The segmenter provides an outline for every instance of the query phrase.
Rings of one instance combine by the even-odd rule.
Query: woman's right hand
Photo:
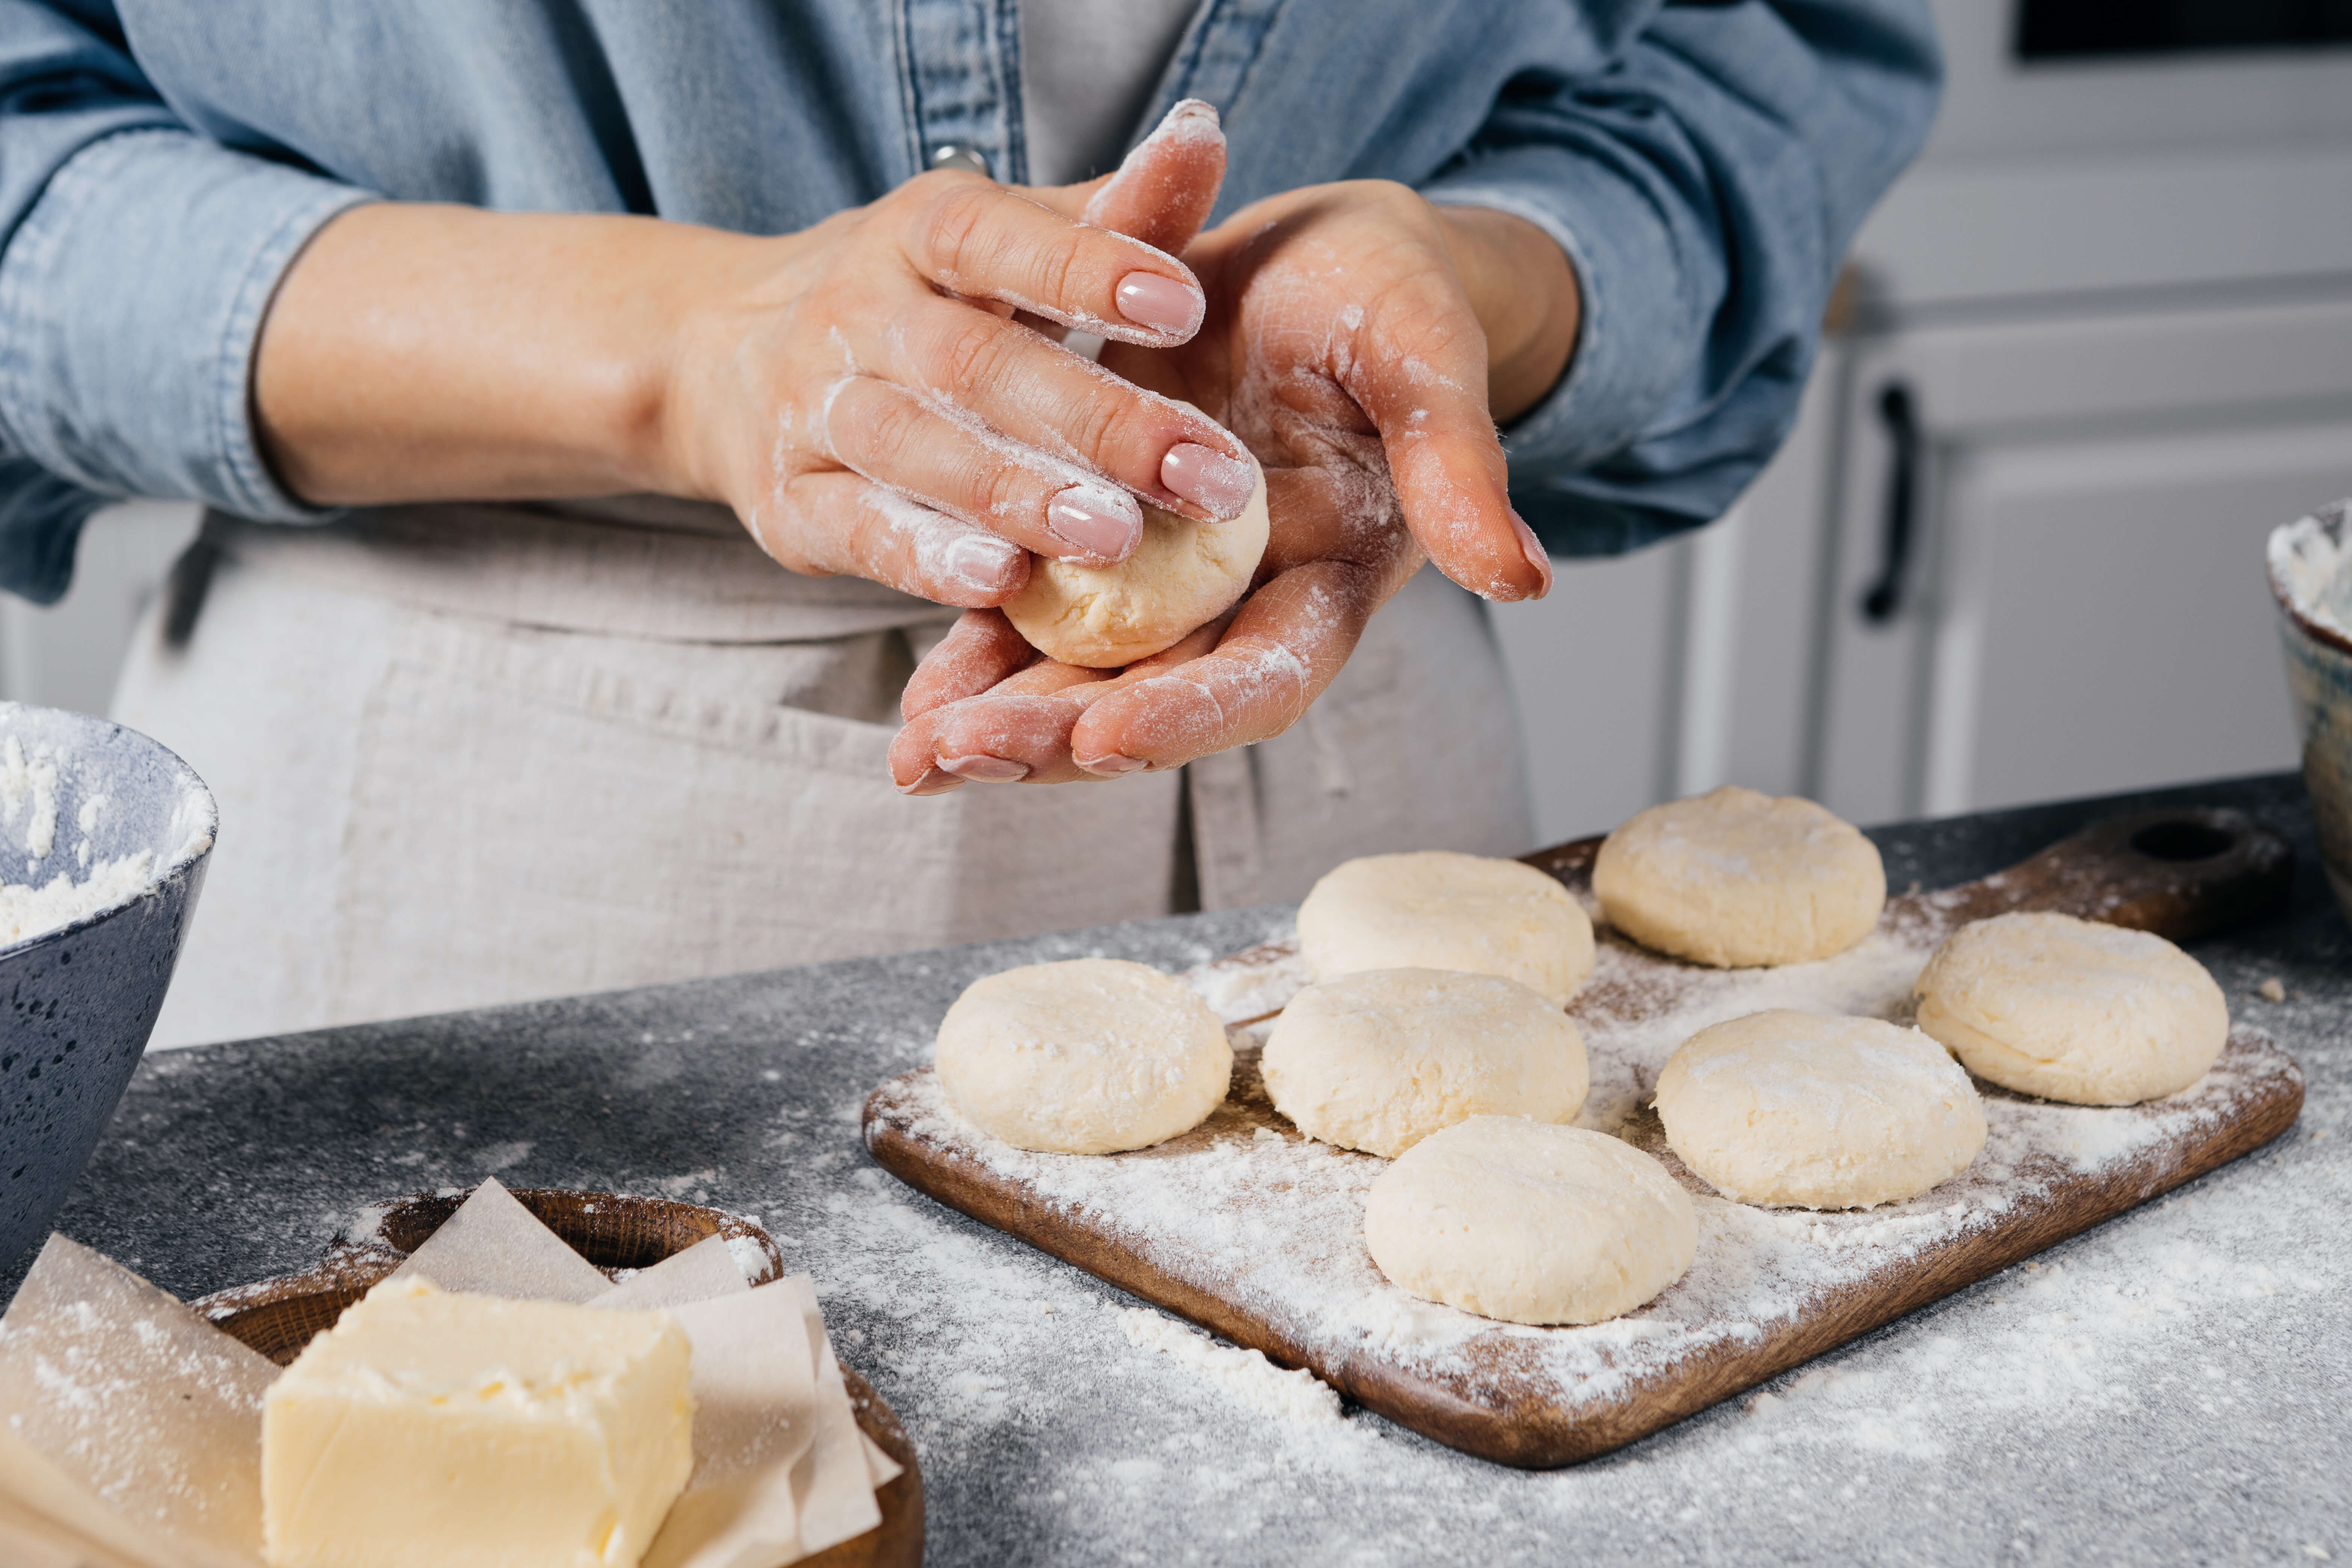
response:
[[[1013,317],[1014,311],[1140,346],[1173,346],[1197,331],[1206,308],[1196,279],[1167,253],[967,174],[935,172],[795,236],[747,237],[647,218],[509,214],[390,202],[354,208],[323,228],[284,280],[263,330],[255,395],[265,449],[289,488],[316,504],[536,498],[647,490],[728,503],[772,556],[798,573],[858,574],[949,605],[1000,604],[1026,581],[1027,551],[1098,563],[1125,558],[1141,532],[1138,499],[1197,518],[1236,514],[1255,479],[1239,440],[1200,414],[1106,373]]]
[[[688,306],[667,409],[687,490],[728,500],[771,555],[797,573],[856,573],[952,605],[993,605],[1026,581],[1026,552],[1101,564],[1125,559],[1141,535],[1140,499],[1198,519],[1237,515],[1255,480],[1241,442],[1202,415],[1123,381],[1012,317],[1015,309],[1072,329],[1142,345],[1180,344],[1200,328],[1205,303],[1191,271],[1165,253],[1110,231],[1074,222],[1027,196],[969,174],[931,173],[868,205],[746,256],[736,281]]]

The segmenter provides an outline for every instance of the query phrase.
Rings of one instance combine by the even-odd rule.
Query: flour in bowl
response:
[[[45,885],[0,883],[0,946],[26,941],[131,899],[152,883],[152,853],[142,851],[96,863],[87,879],[77,883],[61,872]]]
[[[85,796],[75,816],[82,836],[76,850],[77,868],[88,872],[79,881],[61,870],[43,883],[31,874],[21,885],[0,879],[0,947],[23,942],[125,901],[148,889],[155,880],[155,856],[148,849],[93,861],[89,839],[110,801],[103,794]],[[20,839],[32,868],[37,868],[56,848],[60,806],[60,755],[51,747],[37,744],[29,755],[17,735],[0,740],[0,829]],[[188,834],[182,854],[196,853],[209,845],[210,803],[197,795],[184,801],[173,823]]]

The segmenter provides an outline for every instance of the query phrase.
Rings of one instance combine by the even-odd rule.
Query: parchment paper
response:
[[[583,1304],[614,1289],[611,1279],[555,1235],[493,1177],[485,1180],[465,1203],[394,1271],[393,1278],[423,1277],[446,1290]]]
[[[28,1568],[261,1568],[260,1410],[277,1367],[155,1288],[78,1244],[53,1236],[0,1326],[0,1563]],[[489,1180],[396,1272],[472,1292],[672,1312],[693,1345],[695,1471],[645,1559],[646,1568],[776,1568],[879,1524],[874,1489],[900,1472],[857,1428],[807,1275],[751,1289],[722,1239],[712,1237],[614,1287],[499,1184]]]
[[[598,1309],[640,1310],[676,1308],[693,1302],[751,1291],[724,1237],[712,1236],[590,1299],[586,1304]]]
[[[0,1499],[0,1563],[14,1568],[144,1568],[136,1560],[110,1552],[5,1499]]]
[[[51,1236],[0,1325],[0,1496],[133,1562],[163,1568],[254,1568],[260,1563],[260,1424],[263,1395],[279,1369],[142,1279],[63,1237]]]

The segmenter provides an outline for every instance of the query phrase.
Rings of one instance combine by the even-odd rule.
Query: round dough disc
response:
[[[1948,1047],[1971,1072],[2002,1087],[2053,1100],[2095,1105],[2130,1104],[2179,1092],[2201,1079],[2223,1049],[2231,1023],[2224,994],[2199,962],[2160,936],[2052,913],[2006,914],[1966,925],[1945,942],[1916,981],[1918,1027]]]
[[[1696,1256],[1697,1218],[1690,1196],[1656,1159],[1612,1136],[1513,1117],[1479,1115],[1425,1139],[1376,1178],[1368,1195],[1364,1237],[1374,1261],[1392,1282],[1415,1295],[1494,1319],[1530,1324],[1593,1323],[1640,1307],[1682,1277]]]
[[[1223,1025],[1202,999],[1185,985],[1143,964],[1118,960],[1085,959],[1016,968],[974,981],[948,1012],[937,1036],[936,1066],[948,1094],[966,1117],[993,1136],[1024,1150],[1097,1155],[1144,1147],[1182,1133],[1204,1121],[1227,1094],[1233,1057]]]
[[[1098,668],[1119,668],[1162,651],[1231,608],[1247,590],[1270,537],[1266,484],[1261,469],[1251,499],[1237,518],[1198,522],[1145,503],[1142,538],[1126,561],[1102,567],[1036,556],[1025,585],[1001,607],[1012,624],[1033,646],[1063,663]]]
[[[1727,785],[1703,795],[1647,808],[1608,835],[1594,864],[1593,887],[1608,922],[1636,942],[1661,952],[1720,967],[1784,964],[1828,958],[1852,946],[1875,928],[1885,900],[1885,874],[1878,850],[1858,830],[1811,801]]]
[[[1563,1007],[1590,974],[1595,960],[1591,923],[1583,910],[1558,880],[1520,862],[1442,851],[1367,857],[1345,862],[1319,880],[1301,905],[1297,925],[1302,954],[1318,981],[1368,970],[1428,968],[1495,974],[1517,981]]]
[[[1559,1007],[1521,984],[1498,976],[1421,969],[1363,972],[1310,986],[1292,1000],[1273,1026],[1262,1056],[1262,1075],[1275,1107],[1311,1138],[1393,1159],[1435,1132],[1474,1116],[1494,1113],[1564,1123],[1577,1115],[1589,1086],[1589,1067],[1580,1032]]]
[[[1869,1207],[1922,1194],[1965,1170],[1987,1142],[1987,1121],[1975,1088],[1945,1049],[1921,1033],[1880,1020],[1772,1009],[1703,1029],[1683,1044],[1661,1073],[1655,1100],[1669,1146],[1697,1173],[1737,1202],[1820,1208]]]

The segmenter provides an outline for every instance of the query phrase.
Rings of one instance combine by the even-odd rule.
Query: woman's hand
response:
[[[993,605],[1025,582],[1029,551],[1099,563],[1125,558],[1140,534],[1139,499],[1197,518],[1236,514],[1253,482],[1234,437],[1201,416],[1113,375],[1011,318],[1018,311],[1137,347],[1169,348],[1192,335],[1205,309],[1198,280],[1162,250],[970,174],[935,172],[801,234],[763,239],[644,218],[521,215],[390,203],[357,208],[329,224],[287,276],[265,325],[256,374],[257,424],[279,477],[309,501],[341,504],[653,491],[728,503],[772,557],[799,573],[859,574],[947,605]]]
[[[1521,599],[1548,591],[1551,573],[1540,546],[1510,507],[1494,417],[1521,412],[1557,382],[1575,341],[1579,302],[1574,276],[1558,245],[1531,224],[1490,210],[1440,210],[1402,185],[1362,182],[1293,192],[1247,208],[1182,252],[1209,291],[1211,314],[1198,336],[1174,348],[1112,344],[1102,361],[1127,377],[1210,410],[1245,439],[1265,466],[1273,531],[1255,589],[1228,621],[1115,678],[1039,660],[998,614],[969,615],[910,682],[891,765],[901,788],[929,795],[968,780],[1053,782],[1165,767],[1279,733],[1298,719],[1346,661],[1370,615],[1431,556],[1451,578],[1493,599]]]

